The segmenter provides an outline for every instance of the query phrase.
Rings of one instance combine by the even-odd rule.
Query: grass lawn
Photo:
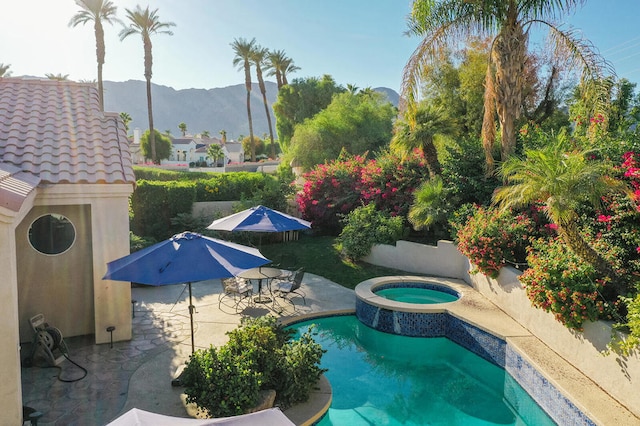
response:
[[[282,268],[291,270],[304,267],[306,272],[321,276],[345,287],[352,289],[360,282],[378,276],[406,274],[405,272],[373,265],[363,262],[353,263],[345,261],[334,247],[335,237],[329,236],[308,236],[300,234],[300,240],[268,244],[262,244],[260,251],[266,257]]]

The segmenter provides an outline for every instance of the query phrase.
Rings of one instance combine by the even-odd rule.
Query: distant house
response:
[[[243,146],[240,142],[231,141],[227,141],[225,145],[226,149],[228,153],[229,162],[234,163],[243,163],[245,158]]]
[[[176,138],[171,140],[172,144],[172,150],[169,159],[160,161],[162,165],[188,165],[197,161],[196,148],[197,150],[198,145],[197,141],[191,137],[186,137],[184,138]]]
[[[135,182],[124,124],[117,113],[105,113],[101,111],[96,88],[93,84],[64,81],[11,78],[0,78],[0,269],[2,276],[0,283],[0,365],[0,410],[3,424],[21,424],[22,414],[20,343],[32,342],[34,336],[28,320],[37,314],[43,314],[47,322],[61,330],[64,337],[94,334],[96,343],[110,342],[108,327],[114,326],[113,341],[131,339],[131,289],[128,283],[101,280],[108,262],[129,253],[128,199],[133,190]]]

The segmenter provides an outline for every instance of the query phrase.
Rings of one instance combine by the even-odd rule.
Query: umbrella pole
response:
[[[190,319],[191,333],[191,337],[192,355],[195,351],[194,336],[194,332],[193,315],[195,308],[192,303],[192,295],[191,282],[188,283],[189,291],[189,307]]]

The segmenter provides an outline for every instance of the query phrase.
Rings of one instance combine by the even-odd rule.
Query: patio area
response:
[[[83,371],[66,359],[60,364],[60,368],[22,367],[22,382],[23,404],[39,411],[44,415],[38,420],[38,425],[105,425],[133,407],[161,414],[182,417],[188,417],[181,399],[182,388],[170,386],[176,372],[188,358],[191,352],[188,293],[183,285],[169,285],[160,287],[142,286],[132,287],[133,327],[133,339],[129,341],[94,345],[92,336],[65,338],[70,360],[87,369],[87,376],[75,382],[64,382],[57,379],[72,380],[82,377]],[[223,345],[227,339],[226,332],[236,328],[243,316],[257,317],[268,314],[277,315],[268,305],[253,305],[237,314],[221,311],[218,306],[218,297],[223,288],[219,279],[192,283],[194,314],[194,337],[196,349]],[[305,274],[302,287],[306,295],[306,306],[299,298],[294,299],[297,309],[296,315],[334,310],[355,309],[355,295],[353,291],[313,274]],[[29,353],[29,344],[22,347],[22,357]],[[281,313],[282,317],[295,314],[289,309]]]

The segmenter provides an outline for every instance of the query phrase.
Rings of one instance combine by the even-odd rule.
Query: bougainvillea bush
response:
[[[474,268],[471,273],[479,272],[496,279],[502,267],[524,263],[528,244],[530,237],[537,235],[535,223],[531,218],[522,213],[515,215],[508,211],[501,211],[495,208],[478,207],[464,224],[452,223],[452,226],[457,227],[457,239],[458,248],[464,255],[468,257]]]
[[[412,194],[429,173],[424,165],[424,158],[419,150],[406,158],[402,159],[390,153],[380,154],[377,159],[368,160],[361,156],[350,156],[342,154],[337,160],[316,166],[313,170],[303,175],[305,182],[303,188],[297,195],[297,203],[304,219],[311,221],[315,229],[321,229],[324,233],[338,234],[342,228],[342,219],[357,207],[373,203],[378,210],[387,212],[391,215],[405,218],[413,198]]]
[[[601,319],[611,319],[616,299],[607,301],[602,295],[606,283],[598,275],[593,266],[582,260],[571,251],[558,236],[552,239],[544,238],[535,240],[529,249],[527,260],[529,267],[519,278],[525,289],[528,297],[534,306],[554,314],[556,319],[569,328],[582,331],[584,321],[593,321]]]

